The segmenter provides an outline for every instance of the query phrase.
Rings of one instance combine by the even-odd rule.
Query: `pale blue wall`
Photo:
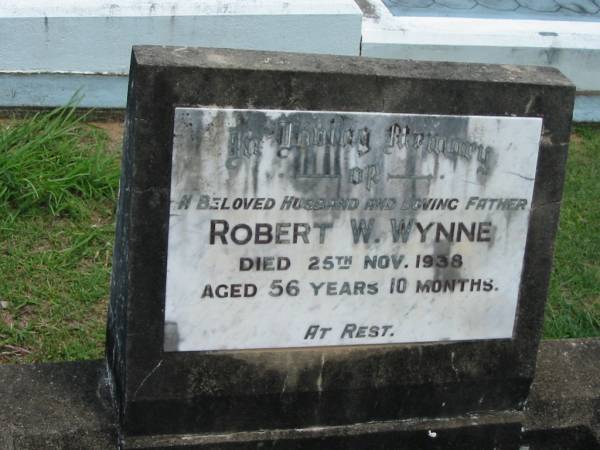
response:
[[[325,2],[314,0],[297,0],[293,2],[229,0],[206,0],[200,3],[183,0],[116,0],[109,2],[94,0],[31,0],[6,2],[0,1],[0,107],[25,106],[56,106],[65,104],[78,89],[84,95],[81,105],[106,108],[125,107],[127,80],[132,45],[160,45],[216,47],[346,55],[360,55],[362,13],[353,0],[336,0]]]

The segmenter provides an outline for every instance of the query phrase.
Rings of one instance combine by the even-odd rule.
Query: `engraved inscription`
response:
[[[203,351],[511,338],[513,331],[542,122],[535,118],[418,115],[336,112],[176,108],[175,115],[165,309],[165,351]]]

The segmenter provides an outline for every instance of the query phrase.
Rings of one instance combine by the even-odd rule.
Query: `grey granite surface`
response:
[[[517,19],[572,20],[600,20],[600,0],[382,0],[393,15],[400,16],[407,15],[412,16],[416,15],[435,16],[439,15],[446,16],[485,17],[503,17]]]

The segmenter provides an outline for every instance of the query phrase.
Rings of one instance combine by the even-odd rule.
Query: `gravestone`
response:
[[[240,449],[264,441],[283,448],[298,440],[312,448],[318,442],[346,447],[417,448],[432,440],[462,442],[463,448],[485,448],[515,439],[534,372],[560,204],[574,93],[573,87],[558,71],[549,68],[433,63],[211,49],[135,47],[132,56],[108,333],[107,356],[120,417],[124,448],[152,448],[173,445]]]

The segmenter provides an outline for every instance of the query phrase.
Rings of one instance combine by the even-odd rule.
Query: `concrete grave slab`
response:
[[[576,0],[572,1],[544,0],[529,1],[519,0],[496,1],[470,0],[358,0],[363,12],[363,35],[361,55],[386,58],[500,64],[515,64],[549,66],[558,68],[577,86],[578,94],[574,115],[574,121],[600,121],[600,111],[598,103],[600,96],[600,28],[600,4],[591,0]]]

